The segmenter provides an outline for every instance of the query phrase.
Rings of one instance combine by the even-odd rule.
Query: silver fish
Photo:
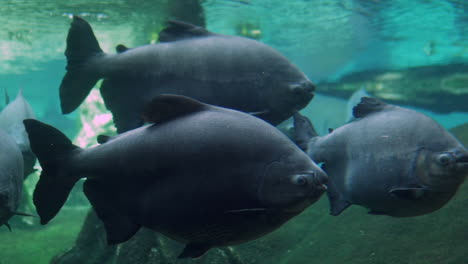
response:
[[[468,152],[458,140],[432,119],[418,112],[386,103],[374,98],[364,97],[352,111],[357,120],[336,129],[326,136],[318,137],[307,117],[295,114],[296,141],[316,163],[323,163],[323,169],[329,175],[328,194],[331,206],[331,215],[338,215],[353,203],[369,208],[371,214],[382,214],[399,217],[415,216],[430,213],[440,208],[448,202],[468,175]]]

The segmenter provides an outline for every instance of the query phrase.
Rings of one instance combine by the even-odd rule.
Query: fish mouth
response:
[[[316,90],[316,86],[310,81],[306,80],[308,81],[303,81],[299,82],[289,85],[289,91],[294,94],[307,98],[312,99],[314,95],[314,91]]]
[[[464,155],[460,157],[458,157],[456,158],[456,162],[459,163],[468,163],[468,155]]]
[[[468,152],[466,151],[458,151],[456,152],[455,153],[455,161],[458,167],[463,169],[464,170],[468,170]]]

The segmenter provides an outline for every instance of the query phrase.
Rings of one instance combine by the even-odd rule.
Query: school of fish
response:
[[[278,51],[258,41],[241,37],[217,34],[198,26],[178,21],[169,21],[168,26],[159,33],[159,43],[134,48],[118,45],[115,54],[104,53],[89,23],[80,17],[74,16],[67,36],[66,47],[67,71],[59,87],[62,114],[68,114],[75,110],[99,80],[104,79],[100,88],[106,106],[112,114],[119,134],[114,136],[101,135],[97,147],[79,148],[59,130],[36,119],[32,109],[20,90],[15,100],[11,102],[5,91],[6,104],[0,115],[0,224],[9,226],[8,221],[13,215],[28,215],[18,211],[25,177],[33,172],[36,156],[43,171],[33,193],[33,201],[42,224],[50,223],[65,203],[71,190],[78,180],[85,178],[83,191],[104,226],[109,245],[128,241],[143,226],[186,244],[179,258],[198,258],[211,248],[238,244],[258,238],[273,231],[314,204],[325,192],[328,196],[331,215],[338,215],[353,204],[368,208],[370,214],[411,217],[430,213],[444,206],[455,194],[468,175],[468,151],[458,140],[436,122],[423,114],[369,97],[363,89],[353,100],[362,99],[357,105],[349,106],[349,123],[333,130],[327,135],[319,137],[308,118],[298,113],[314,98],[315,86],[303,72]],[[290,118],[294,118],[294,140],[290,139],[274,126]]]

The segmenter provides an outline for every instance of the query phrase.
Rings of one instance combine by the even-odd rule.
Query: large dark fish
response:
[[[101,145],[86,150],[75,146],[60,132],[54,128],[34,120],[25,120],[33,152],[38,156],[43,172],[34,192],[34,201],[43,225],[52,219],[61,208],[75,182],[81,178],[87,177],[83,190],[105,226],[109,244],[124,242],[134,235],[142,225],[188,244],[180,257],[198,257],[212,247],[234,244],[253,239],[272,231],[316,201],[325,190],[326,174],[284,135],[271,125],[253,116],[237,111],[204,104],[186,97],[174,95],[159,95],[150,104],[144,114],[146,120],[155,124],[138,128],[109,139]]]
[[[324,163],[322,168],[329,176],[328,195],[331,205],[331,215],[338,215],[351,204],[357,204],[369,208],[371,213],[400,217],[415,216],[429,213],[438,209],[448,202],[468,175],[468,152],[454,137],[433,120],[418,112],[385,103],[376,99],[364,97],[352,112],[357,120],[336,129],[326,136],[318,137],[308,119],[298,114],[295,115],[296,141],[316,163]]]
[[[67,70],[60,87],[61,108],[63,113],[69,113],[78,107],[98,80],[102,78],[101,92],[107,108],[113,113],[114,121],[119,132],[123,132],[143,125],[141,117],[142,107],[158,94],[179,94],[194,98],[206,103],[252,113],[272,124],[276,125],[290,117],[295,112],[305,107],[312,98],[315,87],[305,75],[282,55],[272,48],[257,41],[241,37],[216,34],[194,25],[173,21],[169,22],[169,27],[160,32],[159,39],[161,43],[128,49],[120,45],[117,48],[118,54],[112,55],[103,53],[89,24],[81,18],[74,16],[67,38],[66,56],[68,61]]]
[[[16,212],[22,196],[23,182],[23,160],[21,152],[18,146],[12,137],[0,129],[0,225],[7,225],[9,228],[8,221],[14,214],[22,214]]]

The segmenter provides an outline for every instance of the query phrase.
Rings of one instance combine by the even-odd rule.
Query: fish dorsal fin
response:
[[[389,104],[375,98],[367,97],[362,97],[360,103],[353,108],[353,116],[357,118],[362,118],[370,114],[381,111]]]
[[[168,42],[180,40],[190,38],[197,37],[206,36],[212,33],[202,27],[197,26],[189,23],[179,21],[172,20],[168,21],[169,25],[159,33],[159,42]]]
[[[179,95],[164,94],[156,96],[151,102],[147,104],[143,113],[143,118],[146,122],[153,123],[160,123],[168,121],[196,112],[206,109],[209,106],[191,98]]]
[[[129,48],[122,44],[120,44],[116,46],[116,52],[118,53],[122,53],[130,49],[131,48]]]

